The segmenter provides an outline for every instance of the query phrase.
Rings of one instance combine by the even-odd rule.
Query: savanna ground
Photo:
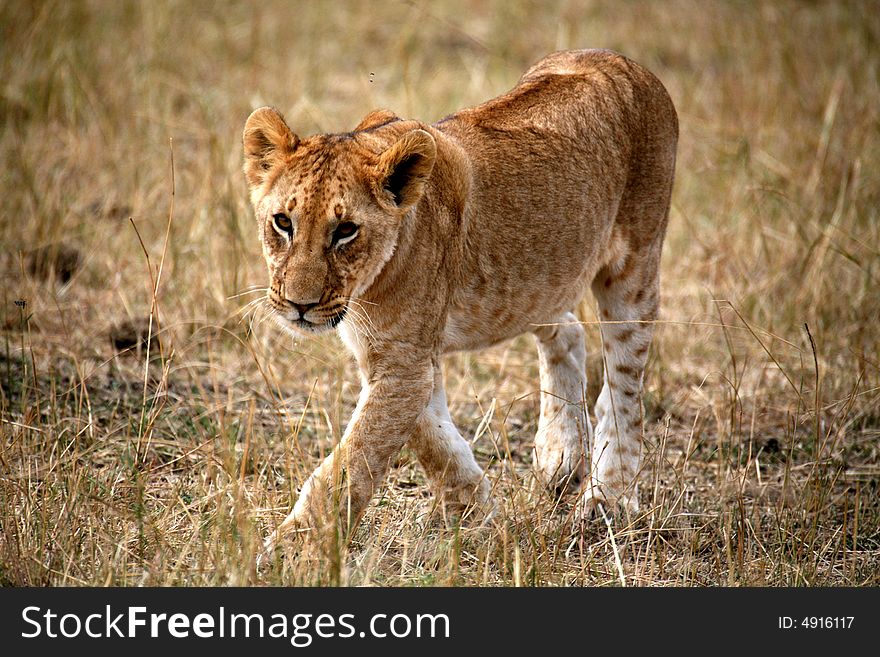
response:
[[[379,584],[384,585],[880,585],[880,215],[880,10],[871,2],[356,2],[243,3],[181,2],[5,2],[0,5],[0,152],[2,156],[0,367],[0,584],[9,585]],[[414,459],[404,452],[347,551],[316,561],[280,557],[258,573],[252,564],[261,539],[284,517],[305,477],[341,435],[358,393],[353,363],[334,336],[292,342],[252,310],[266,279],[240,169],[240,131],[251,108],[274,103],[299,134],[350,129],[369,109],[384,107],[431,121],[510,88],[529,65],[551,50],[601,46],[621,51],[652,69],[665,82],[680,112],[681,134],[677,178],[663,265],[663,306],[645,380],[645,459],[638,516],[574,524],[572,496],[558,501],[532,483],[529,457],[539,403],[537,364],[531,337],[445,360],[452,414],[488,472],[500,510],[494,526],[479,529],[424,522],[432,501]],[[591,353],[599,354],[598,329],[590,302],[584,308]],[[590,356],[591,394],[598,392],[600,357]]]

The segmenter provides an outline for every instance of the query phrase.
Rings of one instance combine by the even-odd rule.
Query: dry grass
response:
[[[5,3],[0,6],[0,151],[3,159],[0,267],[0,583],[7,585],[145,584],[662,585],[880,585],[880,458],[880,15],[870,3],[356,2],[329,3]],[[643,515],[572,528],[572,498],[557,502],[531,484],[529,450],[538,411],[537,365],[530,338],[446,360],[451,411],[491,476],[501,510],[497,526],[480,530],[423,524],[430,502],[421,472],[405,452],[348,551],[321,562],[282,558],[258,574],[250,565],[260,539],[283,517],[304,478],[340,435],[357,395],[353,364],[334,337],[294,343],[246,312],[266,280],[240,171],[239,132],[251,107],[272,102],[300,133],[346,130],[374,106],[429,120],[505,90],[540,55],[564,47],[610,47],[647,64],[667,85],[679,110],[682,129],[678,175],[663,270],[664,305],[646,379],[646,468],[641,477]],[[592,380],[599,380],[599,361],[590,359]]]

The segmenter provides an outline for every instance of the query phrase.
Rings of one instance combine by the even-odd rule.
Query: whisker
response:
[[[380,305],[374,302],[370,302],[362,299],[355,299],[355,297],[340,297],[349,302],[355,302],[361,304],[366,304],[376,306]]]
[[[250,294],[265,292],[269,289],[266,287],[254,287],[252,288],[248,288],[236,294],[227,297],[227,300],[235,299],[236,298]]]
[[[360,309],[362,317],[371,327],[376,328],[366,310],[362,304],[362,300],[356,299],[352,297],[347,297],[347,302],[352,309],[356,308]],[[365,302],[374,305],[379,305],[371,302]]]
[[[245,304],[236,310],[233,314],[240,314],[244,317],[246,317],[255,310],[259,308],[265,308],[265,298],[260,298],[251,301]]]
[[[363,335],[370,344],[374,344],[376,340],[375,334],[373,332],[374,327],[368,317],[363,310],[354,305],[349,307],[352,323],[355,329],[356,333]]]

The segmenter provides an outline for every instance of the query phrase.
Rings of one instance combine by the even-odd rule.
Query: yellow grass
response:
[[[0,151],[3,161],[0,243],[0,585],[87,584],[678,585],[880,585],[880,458],[880,13],[872,2],[352,2],[49,2],[0,4]],[[508,89],[531,63],[552,50],[575,47],[611,47],[645,64],[665,82],[679,110],[681,134],[677,180],[663,266],[663,307],[646,379],[646,465],[641,477],[642,514],[572,526],[573,497],[556,500],[531,482],[529,453],[539,401],[536,359],[530,337],[446,360],[450,409],[490,476],[501,511],[496,526],[480,529],[425,523],[431,503],[421,471],[405,451],[349,548],[317,562],[283,555],[258,574],[251,564],[260,541],[284,516],[304,478],[340,437],[358,392],[353,364],[335,337],[293,342],[249,311],[266,279],[240,169],[240,131],[251,108],[274,103],[300,134],[347,130],[376,106],[430,121]],[[594,396],[601,372],[598,355],[589,362]],[[590,346],[596,352],[598,327],[589,323]]]

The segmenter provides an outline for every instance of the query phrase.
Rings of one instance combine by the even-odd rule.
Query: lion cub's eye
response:
[[[353,222],[347,221],[339,224],[336,228],[333,234],[333,241],[337,246],[348,242],[355,238],[359,230],[359,226]]]
[[[292,222],[288,216],[282,213],[279,213],[272,216],[273,226],[277,232],[288,238],[292,236],[293,228]]]

